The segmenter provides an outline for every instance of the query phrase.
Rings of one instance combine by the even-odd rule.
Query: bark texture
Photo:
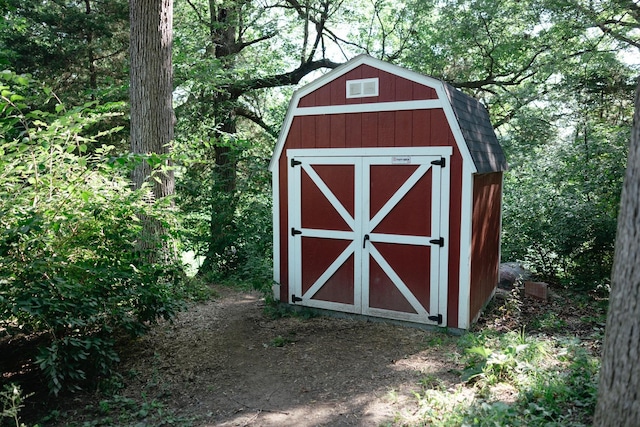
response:
[[[162,155],[170,152],[174,129],[174,114],[172,104],[172,42],[173,0],[130,0],[130,102],[131,152],[135,154],[150,155],[157,154]],[[148,161],[137,165],[132,174],[132,181],[134,188],[141,188],[145,182],[150,182],[152,199],[157,199],[174,194],[175,181],[169,160],[162,160],[164,168],[154,169]],[[140,252],[151,262],[162,260],[167,262],[173,258],[163,227],[157,219],[141,216],[143,231],[137,245]]]
[[[598,400],[594,420],[594,426],[640,426],[640,239],[640,83],[636,91],[634,120],[627,168],[622,192],[620,213],[618,219],[618,223],[609,310],[607,321],[598,394]]]
[[[172,43],[173,0],[130,0],[130,34],[131,82],[130,91],[131,113],[131,151],[135,154],[169,154],[174,130],[174,115],[172,105],[172,61],[171,57]],[[173,194],[175,181],[171,170],[155,174],[153,184],[153,195],[158,198]],[[143,163],[133,171],[132,178],[134,187],[139,188],[151,177],[151,166],[147,163]]]

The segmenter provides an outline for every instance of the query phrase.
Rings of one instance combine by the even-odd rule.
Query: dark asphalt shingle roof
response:
[[[507,161],[501,146],[498,141],[491,123],[487,109],[477,100],[461,92],[446,82],[444,87],[471,155],[478,173],[486,173],[507,170]]]

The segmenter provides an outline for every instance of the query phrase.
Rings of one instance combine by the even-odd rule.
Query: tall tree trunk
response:
[[[233,138],[237,131],[234,109],[238,99],[225,92],[219,92],[213,95],[213,114],[216,124],[216,128],[211,136],[212,140],[218,141],[214,147],[215,163],[212,172],[212,184],[210,198],[210,218],[208,242],[204,261],[199,271],[200,274],[208,274],[216,268],[216,262],[229,248],[230,240],[233,235],[235,209],[237,204],[236,186],[237,182],[237,151],[235,147],[230,146],[227,138]],[[234,48],[237,42],[237,23],[232,4],[219,4],[214,0],[209,0],[210,42],[206,54],[220,60],[223,68],[229,70],[233,68],[234,60]]]
[[[130,121],[131,129],[131,151],[135,154],[169,154],[174,130],[174,116],[172,104],[172,40],[173,0],[130,0],[130,47],[131,69],[130,101],[131,105]],[[140,188],[146,182],[150,183],[153,197],[156,199],[174,194],[175,183],[172,169],[153,170],[149,163],[143,162],[133,170],[132,179],[134,188]],[[144,234],[140,243],[142,250],[157,246],[162,240],[164,231],[159,223],[143,217]],[[163,166],[171,166],[167,159]]]
[[[640,422],[640,265],[638,261],[640,257],[640,81],[635,96],[635,112],[627,168],[623,187],[617,233],[610,299],[599,384],[598,399],[594,420],[594,426],[638,426]]]
[[[234,217],[238,199],[236,192],[237,156],[237,149],[230,146],[226,143],[219,143],[214,147],[215,153],[215,165],[212,170],[212,182],[210,198],[210,219],[208,243],[204,261],[199,271],[202,274],[208,274],[216,268],[215,263],[220,256],[224,256],[225,251],[229,249],[230,239],[234,232]],[[236,134],[236,128],[235,117],[227,111],[217,114],[217,121],[221,123],[217,134],[213,137],[221,140],[226,136],[232,136]]]

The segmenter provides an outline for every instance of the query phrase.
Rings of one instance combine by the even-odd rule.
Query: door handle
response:
[[[369,234],[365,234],[364,236],[363,243],[363,248],[367,247],[366,246],[366,242],[371,239],[370,238]]]

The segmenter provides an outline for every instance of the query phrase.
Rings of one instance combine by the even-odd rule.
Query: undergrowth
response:
[[[463,369],[459,372],[462,383],[452,389],[427,381],[420,383],[421,389],[413,393],[419,406],[417,425],[444,426],[578,426],[589,425],[596,403],[599,360],[585,349],[577,339],[527,335],[524,330],[502,334],[491,331],[467,334],[459,339],[460,359]]]

